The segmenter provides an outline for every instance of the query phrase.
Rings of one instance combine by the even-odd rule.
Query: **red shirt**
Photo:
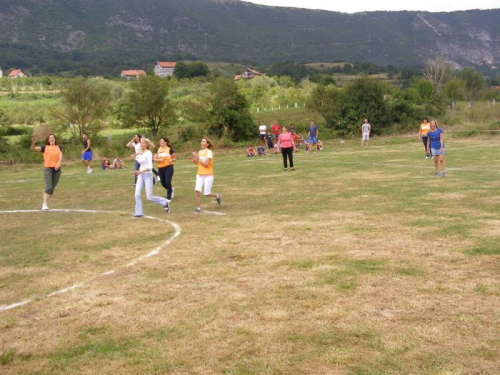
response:
[[[273,134],[278,135],[280,132],[280,125],[273,125],[271,128]]]

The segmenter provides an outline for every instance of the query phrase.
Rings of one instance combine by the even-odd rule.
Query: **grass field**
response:
[[[195,167],[181,154],[174,176],[175,198],[169,215],[160,207],[145,201],[145,214],[179,224],[182,233],[155,256],[137,260],[173,236],[175,228],[165,221],[131,218],[134,203],[131,171],[100,171],[87,176],[82,165],[64,165],[62,179],[50,204],[50,208],[113,211],[109,213],[48,212],[0,214],[0,306],[30,299],[30,303],[0,313],[0,374],[498,374],[500,366],[500,177],[499,138],[447,139],[447,178],[433,178],[432,161],[423,159],[422,145],[413,138],[374,138],[368,148],[360,149],[358,141],[348,141],[342,146],[330,141],[322,153],[296,154],[296,172],[284,173],[278,154],[248,160],[243,153],[215,151],[215,192],[221,192],[225,203],[220,208],[213,200],[202,200],[202,209],[224,214],[192,214]],[[39,210],[43,186],[41,167],[30,166],[0,167],[0,210]],[[76,284],[80,286],[63,294],[47,295]],[[165,193],[160,186],[154,187],[157,195]]]

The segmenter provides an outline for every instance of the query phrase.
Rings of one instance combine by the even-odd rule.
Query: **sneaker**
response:
[[[41,210],[44,211],[48,211],[49,209],[49,208],[46,203],[43,203],[42,206]]]
[[[446,173],[444,171],[442,174],[442,177],[445,177],[446,175]]]
[[[287,168],[284,168],[284,172],[287,172]]]
[[[222,205],[222,201],[221,196],[220,194],[217,194],[216,200],[219,206]]]
[[[161,181],[160,176],[157,176],[156,179],[157,182]]]
[[[165,206],[164,207],[165,212],[168,213],[170,212],[170,206],[168,201],[167,201]]]
[[[157,179],[153,178],[153,186],[157,184]]]
[[[92,171],[89,167],[87,170],[87,174],[93,173],[92,172]]]
[[[440,177],[440,173],[436,172],[434,176],[436,177]]]
[[[174,197],[175,188],[173,186],[172,188],[171,199],[175,198]]]
[[[135,215],[132,217],[136,218],[140,218],[144,216],[142,215]]]
[[[291,168],[291,171],[295,171],[295,168]]]
[[[193,213],[195,214],[199,214],[201,211],[201,209],[200,208],[196,208]]]

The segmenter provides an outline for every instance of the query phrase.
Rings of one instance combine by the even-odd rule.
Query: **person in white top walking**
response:
[[[135,208],[134,217],[141,217],[144,215],[141,195],[143,187],[145,185],[146,195],[147,199],[157,204],[162,205],[167,213],[171,212],[168,200],[166,198],[158,197],[153,195],[153,156],[150,150],[152,146],[151,142],[143,138],[140,141],[140,149],[138,154],[131,155],[139,165],[139,168],[134,173],[137,178],[135,193]]]
[[[366,146],[368,146],[371,129],[371,125],[368,123],[368,119],[364,119],[364,123],[362,125],[362,138],[361,147],[365,146],[364,145],[365,140],[366,142]]]

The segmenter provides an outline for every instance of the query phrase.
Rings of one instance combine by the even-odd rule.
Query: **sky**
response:
[[[351,13],[366,11],[384,10],[391,11],[402,10],[438,12],[477,9],[496,9],[500,8],[500,0],[494,0],[423,0],[411,1],[381,0],[377,1],[357,0],[338,1],[328,0],[310,0],[306,1],[302,0],[245,0],[253,3],[265,5],[328,10],[340,12]]]

